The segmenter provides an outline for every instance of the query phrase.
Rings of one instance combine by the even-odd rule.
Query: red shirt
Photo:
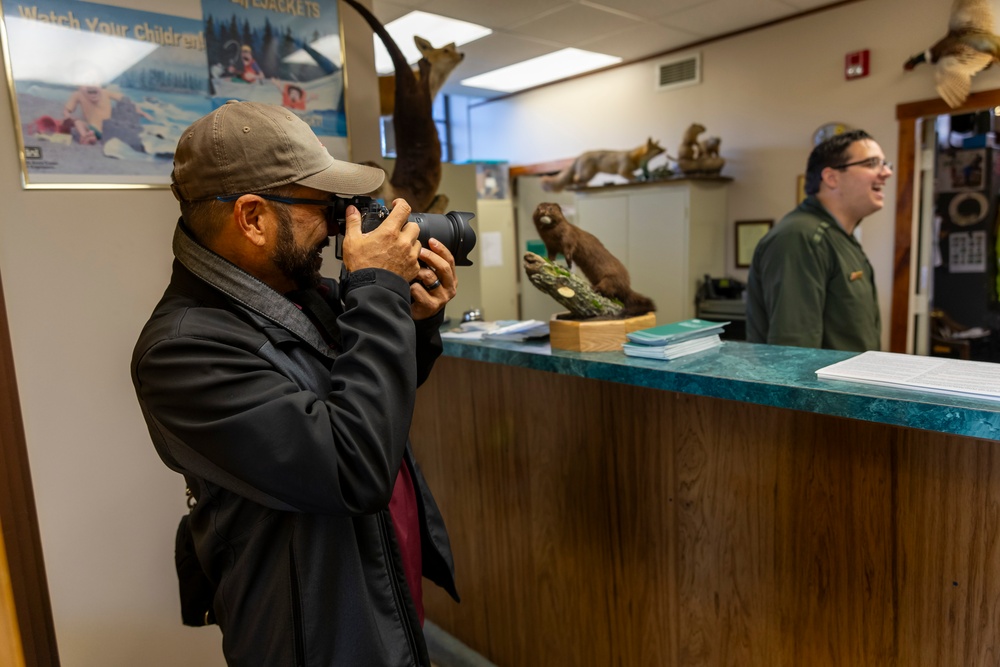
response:
[[[389,505],[390,512],[402,558],[404,572],[416,609],[419,621],[422,627],[424,622],[424,610],[422,600],[422,563],[419,509],[416,500],[416,491],[407,465],[404,460],[397,477]]]

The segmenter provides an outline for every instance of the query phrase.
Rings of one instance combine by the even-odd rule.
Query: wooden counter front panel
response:
[[[424,588],[428,617],[502,667],[536,665],[569,666],[964,667],[997,665],[1000,586],[1000,466],[995,443],[444,357],[419,394],[411,440],[448,523],[463,603],[457,605],[430,583]]]

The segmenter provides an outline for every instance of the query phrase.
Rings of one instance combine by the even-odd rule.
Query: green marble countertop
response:
[[[585,353],[551,349],[548,343],[519,343],[446,340],[444,348],[446,356],[507,365],[644,387],[790,409],[971,437],[1000,441],[1000,401],[996,401],[830,380],[818,380],[816,370],[850,357],[857,353],[727,341],[723,346],[676,360],[668,361],[629,357],[618,351]]]

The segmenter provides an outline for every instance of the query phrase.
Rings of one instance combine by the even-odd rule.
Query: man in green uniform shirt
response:
[[[841,133],[817,145],[808,158],[805,187],[808,197],[773,228],[756,246],[749,273],[747,297],[747,338],[749,342],[856,351],[880,349],[881,325],[873,269],[853,233],[864,218],[884,207],[884,187],[893,170],[878,144],[862,129]]]

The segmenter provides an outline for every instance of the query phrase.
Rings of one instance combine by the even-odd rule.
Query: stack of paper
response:
[[[524,341],[532,339],[543,338],[549,336],[549,327],[548,322],[533,320],[520,321],[516,320],[502,320],[494,322],[475,321],[462,323],[460,326],[441,333],[442,340],[479,340]]]
[[[884,352],[869,351],[815,371],[817,377],[826,380],[841,380],[955,395],[1000,400],[1000,365],[990,362],[950,359]]]
[[[625,354],[629,356],[664,359],[673,359],[722,345],[721,334],[728,322],[714,322],[697,319],[691,319],[627,333],[628,342],[622,345]]]
[[[529,339],[545,337],[549,335],[549,323],[536,320],[526,320],[524,321],[516,321],[510,324],[502,323],[497,328],[486,331],[483,335],[483,340],[525,341]]]
[[[497,328],[497,322],[475,321],[471,321],[462,323],[457,327],[441,332],[441,338],[445,340],[481,340],[485,332]]]

